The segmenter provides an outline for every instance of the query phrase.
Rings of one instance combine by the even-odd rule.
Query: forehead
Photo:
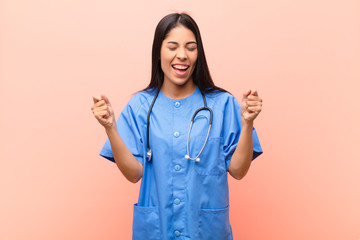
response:
[[[178,25],[178,26],[170,30],[164,40],[169,41],[183,42],[192,41],[196,41],[196,37],[195,36],[191,30],[187,28],[182,25]]]

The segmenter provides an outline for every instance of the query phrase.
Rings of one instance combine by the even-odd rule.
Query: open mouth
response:
[[[180,72],[186,72],[186,71],[189,67],[189,65],[182,65],[178,64],[175,64],[171,65],[172,68]]]
[[[178,64],[175,64],[171,65],[173,69],[174,69],[177,74],[181,75],[185,74],[187,70],[189,67],[189,65],[182,65]]]

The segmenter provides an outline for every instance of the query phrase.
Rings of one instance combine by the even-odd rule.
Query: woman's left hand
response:
[[[258,95],[257,90],[252,90],[248,89],[248,90],[244,92],[242,100],[240,106],[241,104],[241,120],[242,124],[253,124],[253,122],[260,112],[261,112],[262,108],[262,100]]]

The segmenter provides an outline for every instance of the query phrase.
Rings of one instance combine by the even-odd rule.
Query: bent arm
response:
[[[242,127],[237,147],[232,156],[228,170],[231,176],[238,180],[242,179],[246,174],[248,170],[250,167],[253,155],[253,144],[252,133],[253,125],[254,124],[250,123],[248,124],[244,124]]]
[[[121,138],[118,132],[115,124],[110,128],[106,128],[106,133],[109,139],[115,162],[122,173],[130,182],[135,183],[139,181],[142,177],[143,171],[143,165],[135,158]]]

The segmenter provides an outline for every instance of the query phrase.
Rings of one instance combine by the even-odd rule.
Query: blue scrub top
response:
[[[200,157],[200,163],[186,158],[188,133],[191,119],[195,111],[204,105],[200,90],[197,87],[193,94],[183,99],[172,99],[167,97],[160,91],[152,110],[150,118],[150,146],[153,154],[151,163],[146,160],[146,134],[147,114],[156,91],[142,91],[134,95],[122,112],[117,121],[117,126],[119,134],[134,156],[143,166],[143,173],[138,202],[134,205],[133,228],[133,240],[167,240],[171,239],[196,240],[228,240],[233,239],[231,226],[229,220],[229,202],[228,177],[227,170],[233,153],[237,145],[241,130],[240,111],[240,105],[232,95],[226,92],[205,93],[208,107],[213,110],[213,122],[208,141]],[[208,111],[200,111],[195,121],[191,131],[189,146],[190,157],[195,158],[200,151],[206,138],[210,118]],[[253,160],[262,153],[262,149],[256,131],[253,127]],[[109,138],[101,151],[100,155],[114,162]]]

